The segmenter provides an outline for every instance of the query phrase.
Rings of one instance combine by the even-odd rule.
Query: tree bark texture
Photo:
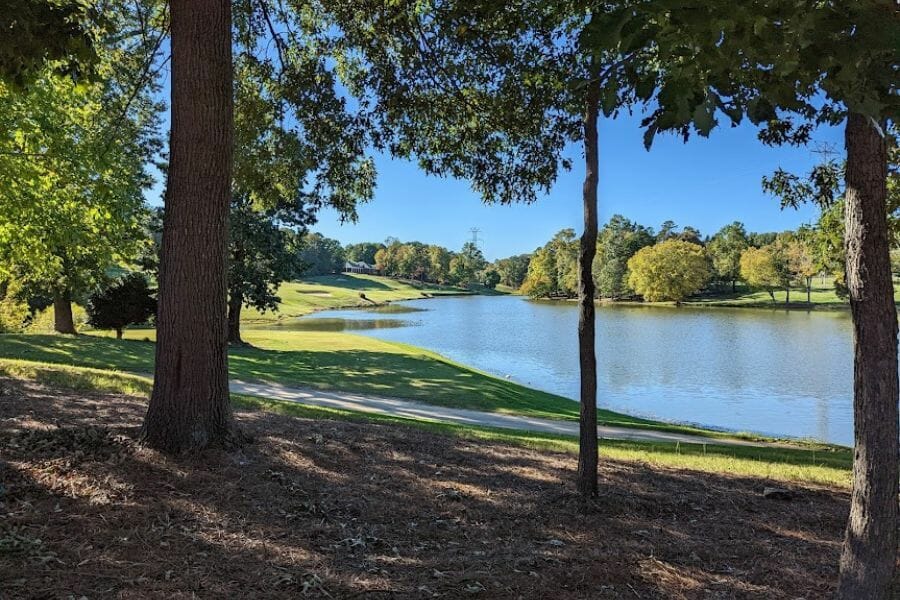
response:
[[[68,292],[59,292],[54,295],[54,330],[59,333],[68,334],[76,334],[72,309],[71,298]]]
[[[226,263],[227,223],[231,193],[233,126],[231,0],[170,0],[172,73],[170,160],[161,251],[155,373],[154,385],[142,433],[145,444],[170,453],[194,451],[211,446],[228,446],[240,439],[233,423],[228,390],[226,315]]]
[[[587,90],[583,123],[584,131],[585,173],[583,195],[584,230],[580,239],[579,260],[579,318],[578,331],[580,382],[580,436],[577,481],[577,488],[580,495],[586,498],[597,496],[598,474],[597,395],[597,377],[595,347],[595,288],[593,280],[592,266],[596,251],[598,228],[598,133],[597,129],[598,111],[598,86],[590,85]]]
[[[892,583],[897,552],[898,432],[898,397],[897,320],[889,258],[889,239],[886,215],[886,191],[887,157],[885,140],[868,118],[851,113],[847,120],[845,135],[847,154],[845,213],[846,280],[849,292],[854,332],[854,453],[851,508],[841,555],[838,599],[885,600],[892,597]]]

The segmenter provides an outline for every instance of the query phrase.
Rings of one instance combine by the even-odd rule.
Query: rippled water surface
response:
[[[707,309],[614,306],[597,308],[598,398],[599,405],[637,415],[746,431],[814,438],[847,445],[852,442],[852,333],[849,315],[842,312],[811,312],[740,309]],[[314,321],[342,322],[342,328],[382,339],[408,343],[434,350],[452,359],[521,383],[573,398],[578,396],[577,307],[568,303],[532,302],[519,297],[471,296],[410,301],[391,306],[425,310],[389,319],[372,319],[373,314],[363,310],[328,311],[298,320],[309,329]],[[390,326],[373,326],[389,320]]]

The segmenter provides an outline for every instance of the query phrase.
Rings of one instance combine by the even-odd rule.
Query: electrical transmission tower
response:
[[[839,153],[835,148],[834,144],[821,142],[816,144],[815,149],[811,151],[812,153],[823,157],[823,158],[826,163],[831,161],[832,156],[837,156]]]
[[[472,236],[471,242],[477,247],[479,246],[480,242],[478,235],[481,231],[478,227],[474,227],[470,229]]]

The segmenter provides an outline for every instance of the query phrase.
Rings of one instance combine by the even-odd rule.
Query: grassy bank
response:
[[[578,420],[579,405],[570,399],[522,386],[451,361],[435,353],[412,346],[343,333],[270,330],[247,330],[244,337],[253,346],[230,349],[229,365],[232,378],[323,390],[335,390],[414,400],[435,405],[564,420]],[[144,374],[152,373],[154,357],[153,330],[129,330],[124,341],[93,335],[68,336],[27,334],[0,335],[0,358],[24,360]],[[727,438],[737,435],[690,426],[665,423],[600,409],[597,418],[601,425],[637,428]],[[743,438],[767,439],[759,436],[740,434]]]
[[[765,291],[749,289],[745,286],[739,286],[735,292],[725,290],[708,293],[690,299],[685,304],[696,306],[715,306],[749,308],[761,308],[815,310],[839,310],[848,309],[849,305],[847,300],[838,296],[831,281],[827,280],[823,281],[817,278],[813,281],[808,302],[805,288],[797,287],[791,288],[790,297],[790,303],[787,302],[787,293],[783,290],[774,291],[774,299]]]
[[[430,284],[370,275],[344,273],[307,278],[301,281],[289,282],[282,285],[279,291],[282,302],[277,313],[261,313],[251,310],[244,310],[243,319],[248,322],[271,322],[300,316],[321,310],[370,306],[384,304],[388,302],[423,298],[432,296],[469,294],[470,292],[460,288]]]
[[[730,288],[709,290],[691,297],[680,304],[685,306],[770,309],[783,310],[834,310],[838,311],[850,309],[847,300],[838,296],[831,282],[816,279],[811,286],[810,301],[807,302],[806,288],[792,287],[790,293],[790,303],[787,302],[787,294],[785,290],[774,290],[774,298],[765,291],[751,289],[743,284],[739,284],[733,293]],[[596,301],[602,305],[674,306],[675,302],[645,302],[637,299],[614,300],[605,298]],[[573,298],[547,298],[540,300],[552,302],[577,302]],[[900,296],[900,285],[895,284],[895,295]]]
[[[761,309],[808,311],[812,310],[841,311],[850,309],[847,300],[838,296],[831,281],[815,278],[812,283],[808,303],[806,289],[802,287],[792,287],[790,293],[790,302],[787,302],[788,295],[785,290],[774,290],[774,299],[768,292],[751,289],[741,283],[734,292],[729,289],[711,291],[692,297],[683,303],[685,306],[701,307],[752,308]],[[900,286],[895,282],[895,296],[900,297]],[[670,303],[641,303],[651,306],[655,304],[666,305],[674,304]]]
[[[849,487],[852,456],[850,449],[824,448],[752,447],[604,440],[601,445],[601,455],[610,459],[705,472]],[[535,450],[546,450],[576,454],[579,449],[576,437],[476,426],[467,426],[433,421],[311,406],[250,396],[233,395],[232,400],[236,407],[276,413],[293,417],[395,425],[458,438],[512,444]],[[0,359],[0,376],[32,381],[55,388],[77,392],[105,392],[147,397],[151,389],[151,381],[145,377],[96,369],[24,361]]]

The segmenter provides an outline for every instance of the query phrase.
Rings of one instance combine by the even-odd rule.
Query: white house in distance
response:
[[[345,272],[363,274],[377,274],[378,270],[374,266],[362,261],[346,261],[343,270]]]

